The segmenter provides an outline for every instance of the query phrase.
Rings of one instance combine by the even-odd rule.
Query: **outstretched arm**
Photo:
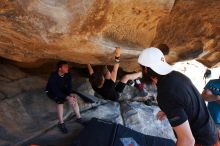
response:
[[[121,80],[121,82],[126,84],[128,81],[129,80],[134,80],[138,78],[142,78],[142,72],[136,72],[138,73],[128,74],[124,76],[123,77]]]
[[[120,47],[116,47],[115,52],[115,63],[113,69],[111,73],[111,79],[115,82],[116,82],[118,69],[119,68],[120,58],[121,51]]]
[[[213,95],[213,93],[208,89],[204,89],[203,93],[202,91],[202,96],[204,99],[205,100],[210,102],[213,101],[218,101],[216,102],[220,103],[220,95]]]
[[[89,64],[87,64],[87,67],[90,75],[91,75],[95,72],[94,71],[91,65]]]

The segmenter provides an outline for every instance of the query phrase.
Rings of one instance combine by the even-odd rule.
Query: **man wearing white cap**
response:
[[[166,115],[169,121],[175,132],[177,139],[176,146],[193,146],[195,145],[200,146],[216,146],[220,145],[218,134],[217,130],[213,121],[209,114],[208,110],[203,99],[198,91],[192,83],[190,79],[184,75],[178,72],[173,70],[171,66],[167,63],[163,54],[159,49],[155,48],[147,48],[139,55],[138,62],[142,68],[143,78],[146,80],[150,80],[156,84],[158,90],[158,94],[157,101],[158,99],[158,104],[161,109]]]

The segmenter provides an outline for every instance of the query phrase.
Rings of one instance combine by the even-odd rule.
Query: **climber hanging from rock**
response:
[[[122,93],[125,87],[129,80],[134,80],[142,77],[142,73],[140,72],[135,73],[131,74],[128,74],[122,77],[122,79],[117,83],[116,84],[117,75],[119,67],[120,61],[121,49],[118,47],[116,47],[115,52],[115,64],[114,64],[112,72],[110,72],[106,66],[102,69],[98,71],[94,71],[91,65],[89,64],[87,65],[90,76],[90,81],[91,85],[95,92],[102,96],[105,99],[116,101],[120,98],[119,94]],[[138,87],[141,88],[142,88],[141,84],[137,80],[137,84],[141,85]]]
[[[54,73],[53,71],[50,76],[46,87],[46,91],[49,98],[53,100],[56,104],[57,111],[58,115],[58,119],[59,121],[58,126],[62,133],[67,133],[68,131],[64,123],[63,115],[64,109],[64,107],[63,106],[65,101],[68,101],[70,105],[75,113],[77,118],[76,122],[82,123],[82,121],[79,108],[77,101],[77,95],[72,93],[72,78],[69,72],[69,67],[67,62],[63,61],[59,61],[57,64],[57,69]]]

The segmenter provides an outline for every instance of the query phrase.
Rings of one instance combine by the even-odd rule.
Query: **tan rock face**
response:
[[[143,48],[164,43],[171,49],[168,59],[172,62],[178,61],[183,59],[196,58],[200,55],[199,60],[207,65],[212,66],[216,65],[219,61],[219,28],[220,24],[219,1],[187,1],[163,0],[129,0],[125,1],[121,0],[49,0],[1,0],[0,5],[0,56],[15,61],[27,63],[34,63],[44,62],[49,59],[60,59],[83,64],[89,63],[96,64],[111,64],[114,57],[112,53],[115,46],[121,46],[123,50],[122,53],[122,67],[128,69],[134,69],[137,64],[136,60],[139,53]]]
[[[160,43],[166,44],[171,50],[168,58],[171,62],[175,62],[181,60],[196,58],[196,59],[204,64],[209,67],[219,66],[220,58],[220,1],[216,0],[207,1],[201,0],[185,1],[177,0],[170,14],[161,20],[157,29],[157,34],[152,44],[152,45],[156,45]]]

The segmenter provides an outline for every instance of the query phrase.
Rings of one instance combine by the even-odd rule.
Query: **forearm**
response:
[[[119,63],[115,63],[113,68],[112,73],[117,73],[119,68]]]
[[[220,100],[215,101],[219,104],[220,104]]]
[[[119,67],[119,63],[115,63],[115,64],[111,73],[111,78],[115,83],[117,76],[118,69]]]
[[[89,64],[87,64],[87,67],[90,75],[92,75],[94,72],[92,66]]]
[[[220,96],[219,95],[215,95],[211,94],[212,95],[205,94],[203,93],[202,95],[204,99],[205,100],[210,102],[213,101],[218,101],[220,104]]]

